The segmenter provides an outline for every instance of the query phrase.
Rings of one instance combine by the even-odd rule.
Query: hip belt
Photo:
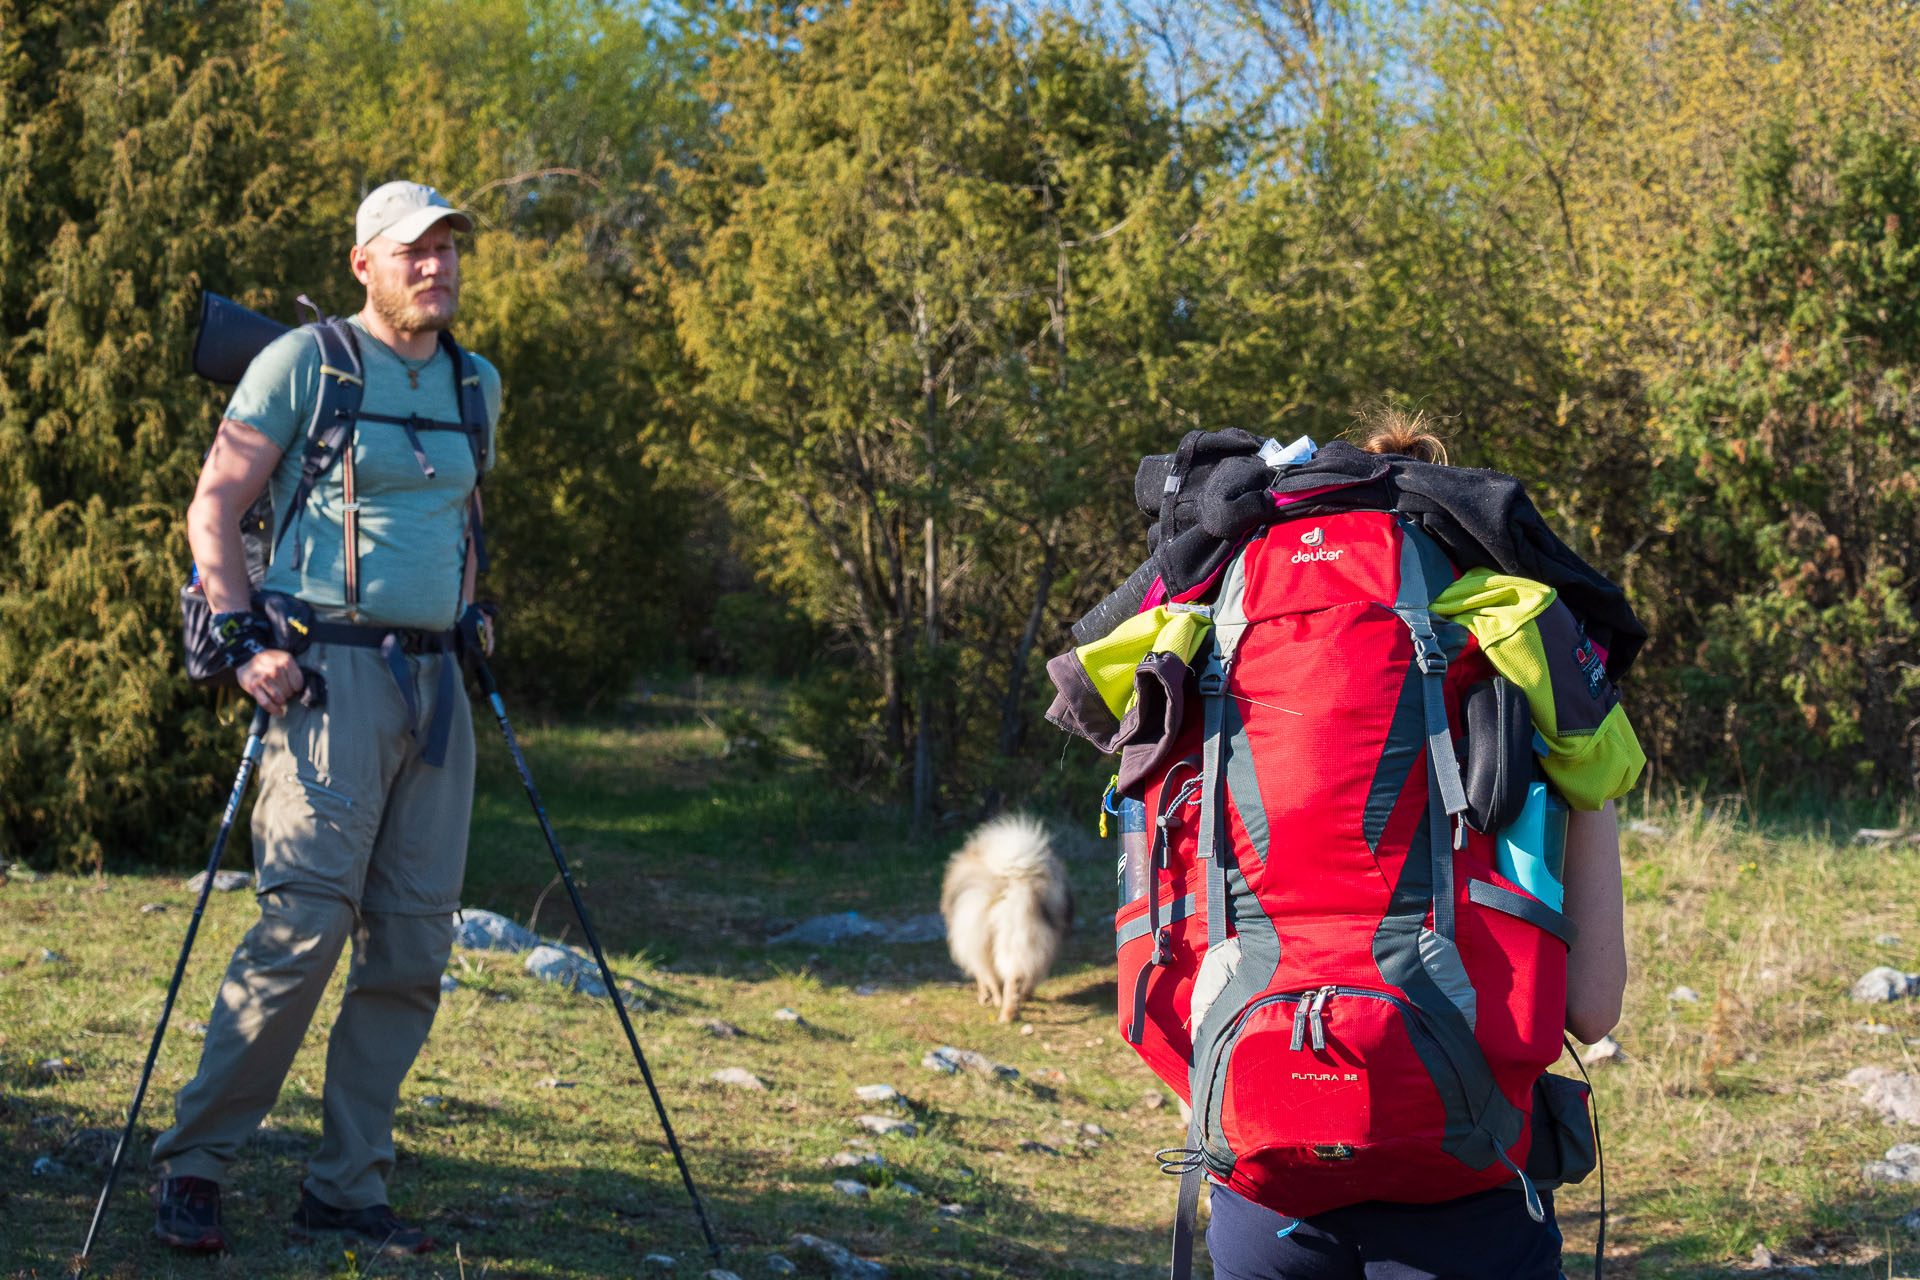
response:
[[[402,697],[413,739],[421,747],[423,760],[431,767],[442,767],[450,732],[452,704],[457,683],[456,662],[440,662],[433,720],[422,733],[419,710],[411,672],[405,660],[406,656],[434,653],[446,655],[457,652],[457,632],[359,625],[315,620],[310,626],[311,642],[379,649]]]

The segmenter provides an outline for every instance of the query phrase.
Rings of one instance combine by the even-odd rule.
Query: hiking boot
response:
[[[157,1211],[153,1234],[159,1240],[178,1249],[200,1252],[221,1252],[229,1246],[221,1220],[219,1185],[213,1181],[196,1177],[180,1177],[163,1180],[153,1188],[152,1196]]]
[[[295,1235],[309,1239],[314,1232],[341,1232],[346,1239],[363,1245],[377,1253],[393,1255],[423,1254],[433,1249],[436,1242],[425,1230],[406,1224],[385,1204],[350,1210],[336,1208],[316,1198],[303,1185],[299,1205],[293,1217]]]

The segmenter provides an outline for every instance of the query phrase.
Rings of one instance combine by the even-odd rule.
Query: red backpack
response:
[[[1154,1071],[1193,1106],[1187,1146],[1161,1158],[1183,1177],[1175,1272],[1190,1258],[1192,1217],[1202,1175],[1295,1219],[1366,1200],[1434,1203],[1519,1179],[1536,1219],[1540,1201],[1525,1176],[1533,1082],[1562,1050],[1569,929],[1563,917],[1494,871],[1494,838],[1470,827],[1456,748],[1465,691],[1494,674],[1468,630],[1429,613],[1428,604],[1457,575],[1440,548],[1403,516],[1379,510],[1289,516],[1282,510],[1231,558],[1212,602],[1213,636],[1194,660],[1204,715],[1188,714],[1166,762],[1143,782],[1153,860],[1141,893],[1116,914],[1121,1028]]]

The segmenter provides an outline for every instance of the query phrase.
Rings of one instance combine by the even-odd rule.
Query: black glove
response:
[[[498,606],[488,603],[471,603],[465,608],[456,624],[456,628],[463,658],[470,663],[484,661],[496,646],[497,637]]]
[[[272,646],[272,633],[265,620],[250,612],[234,611],[212,614],[211,629],[220,651],[230,668],[237,669]]]

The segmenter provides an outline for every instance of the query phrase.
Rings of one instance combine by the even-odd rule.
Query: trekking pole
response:
[[[270,717],[265,707],[255,707],[244,751],[203,876],[203,880],[132,1102],[82,1248],[73,1265],[72,1276],[76,1280],[83,1275],[129,1145],[197,932],[225,849],[233,821],[263,749],[263,741]]]
[[[600,970],[601,977],[650,1096],[713,1259],[717,1265],[723,1256],[658,1090],[632,1026],[613,973],[601,947],[513,731],[494,680],[478,645],[471,645],[466,654],[494,712],[522,782]]]

